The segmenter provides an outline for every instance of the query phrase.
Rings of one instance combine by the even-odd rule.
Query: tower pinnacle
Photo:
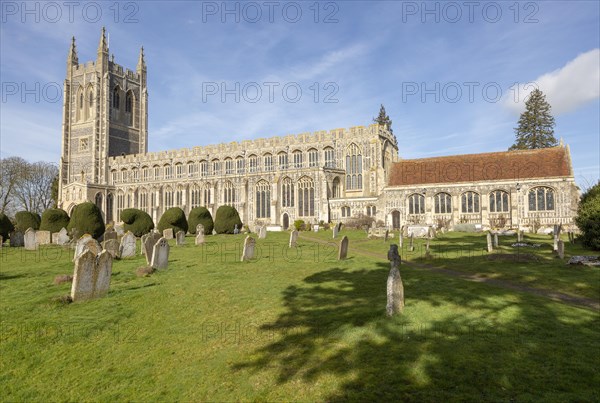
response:
[[[102,27],[101,35],[99,44],[98,49],[98,54],[104,53],[108,56],[108,47],[106,39],[106,34],[105,27]]]
[[[74,65],[78,65],[78,59],[75,42],[75,37],[73,36],[69,51],[68,58],[67,62]]]
[[[143,45],[140,50],[140,52],[137,65],[137,70],[145,70],[146,68],[146,66],[144,54],[144,50]]]

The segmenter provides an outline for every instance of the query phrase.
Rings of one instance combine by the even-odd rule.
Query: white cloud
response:
[[[529,83],[511,87],[504,100],[504,105],[518,114],[524,110],[524,101],[534,88],[538,88],[543,91],[555,115],[571,111],[591,101],[600,97],[600,49],[597,48],[579,55],[561,68],[543,75]]]

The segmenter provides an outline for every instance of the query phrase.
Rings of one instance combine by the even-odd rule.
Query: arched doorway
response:
[[[287,213],[284,213],[282,219],[282,225],[284,230],[287,230],[289,226],[289,217]]]
[[[400,229],[400,212],[396,210],[392,212],[392,225],[393,229]]]

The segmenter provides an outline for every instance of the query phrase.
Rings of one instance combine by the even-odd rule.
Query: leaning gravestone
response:
[[[346,259],[348,250],[348,241],[349,243],[347,236],[344,236],[341,241],[339,247],[338,256],[338,260],[342,260]]]
[[[143,245],[144,255],[145,255],[147,264],[150,265],[152,261],[153,249],[157,242],[162,238],[160,234],[158,233],[154,233],[154,232],[148,236],[145,241]]]
[[[151,233],[147,233],[147,234],[142,235],[140,239],[140,255],[144,255],[145,254],[145,250],[144,245],[147,239],[150,237]]]
[[[96,256],[100,253],[102,249],[100,244],[89,234],[85,234],[76,242],[75,246],[74,261],[80,256],[88,250],[92,251]]]
[[[558,257],[561,259],[564,259],[564,242],[561,240],[559,240],[557,244]]]
[[[118,241],[115,239],[110,239],[102,242],[103,249],[109,253],[113,259],[119,257],[120,250],[120,246]]]
[[[176,244],[177,246],[181,246],[185,244],[185,232],[181,230],[176,233]]]
[[[205,240],[205,235],[203,230],[198,232],[197,233],[195,240],[195,245],[199,245],[204,244]]]
[[[335,225],[333,228],[333,238],[336,238],[338,234],[339,231],[338,226],[339,225]]]
[[[198,224],[196,227],[196,234],[198,234],[202,233],[204,236],[204,232],[205,232],[203,224]]]
[[[267,235],[267,230],[266,225],[264,225],[260,227],[259,238],[260,239],[265,239]]]
[[[23,232],[19,231],[14,231],[10,233],[10,246],[13,247],[23,247],[24,245],[24,236]]]
[[[492,238],[491,234],[488,232],[486,237],[487,239],[487,249],[490,254],[493,250],[493,247]]]
[[[255,239],[248,235],[245,239],[243,247],[243,251],[241,259],[242,262],[251,260],[254,258],[255,246]]]
[[[151,265],[154,269],[166,269],[168,266],[168,262],[170,247],[167,240],[164,238],[162,238],[154,245],[152,254]]]
[[[113,239],[117,240],[118,236],[117,232],[113,229],[110,229],[106,231],[105,232],[103,236],[103,241],[107,241],[108,240]]]
[[[36,231],[31,228],[29,228],[25,231],[24,236],[24,245],[26,250],[36,250],[38,249],[38,245],[36,241]]]
[[[299,231],[295,230],[290,233],[289,246],[289,248],[295,247],[297,246],[298,232]]]
[[[391,267],[387,281],[387,298],[386,313],[389,317],[402,312],[404,305],[404,291],[399,268],[401,260],[398,250],[398,245],[392,244],[388,253],[388,260],[390,261]]]
[[[50,231],[37,230],[35,234],[36,238],[36,243],[39,245],[46,245],[51,243],[51,235]]]
[[[91,250],[87,250],[75,260],[75,265],[71,291],[71,298],[74,302],[79,301],[102,297],[108,293],[112,271],[112,258],[109,252],[104,251],[97,257]]]
[[[163,238],[167,239],[168,240],[173,239],[174,235],[173,234],[173,230],[172,228],[168,228],[168,229],[163,230]]]
[[[121,259],[131,257],[135,257],[136,253],[136,238],[134,234],[129,231],[121,238],[119,251],[119,255]]]

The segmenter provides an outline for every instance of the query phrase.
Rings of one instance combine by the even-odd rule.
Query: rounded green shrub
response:
[[[219,207],[216,213],[215,219],[214,226],[215,231],[219,234],[233,234],[235,226],[241,231],[242,227],[242,223],[238,213],[236,209],[231,206],[224,205]]]
[[[102,236],[105,230],[105,227],[100,209],[93,203],[89,202],[85,202],[75,206],[72,213],[67,229],[70,233],[74,228],[81,234],[87,233],[91,235],[95,238]]]
[[[579,204],[578,211],[575,222],[581,231],[581,235],[578,237],[586,247],[596,250],[600,250],[600,181],[583,194]]]
[[[188,227],[188,223],[186,219],[184,211],[178,207],[174,207],[165,211],[161,217],[158,224],[158,230],[162,233],[165,229],[172,228],[175,235],[180,230],[187,233]]]
[[[18,231],[25,232],[28,228],[32,228],[34,230],[38,230],[40,227],[41,218],[38,213],[34,213],[27,211],[20,211],[15,214],[15,223],[16,223],[15,227]]]
[[[68,215],[66,211],[59,209],[50,208],[42,213],[40,228],[42,230],[49,231],[53,233],[59,232],[63,228],[67,229],[70,220]]]
[[[145,212],[141,210],[133,208],[129,208],[122,211],[120,217],[121,220],[124,224],[124,231],[130,231],[137,237],[141,237],[141,236],[150,232],[154,229],[154,224],[152,218]]]
[[[191,210],[188,217],[189,231],[192,234],[196,234],[196,228],[198,224],[202,224],[204,227],[204,231],[205,235],[209,235],[213,232],[214,224],[212,216],[210,212],[207,208],[203,207],[196,207]]]
[[[9,234],[13,231],[14,231],[14,226],[10,219],[3,213],[0,213],[0,235],[2,236],[2,240],[3,242],[7,240],[9,238]]]

